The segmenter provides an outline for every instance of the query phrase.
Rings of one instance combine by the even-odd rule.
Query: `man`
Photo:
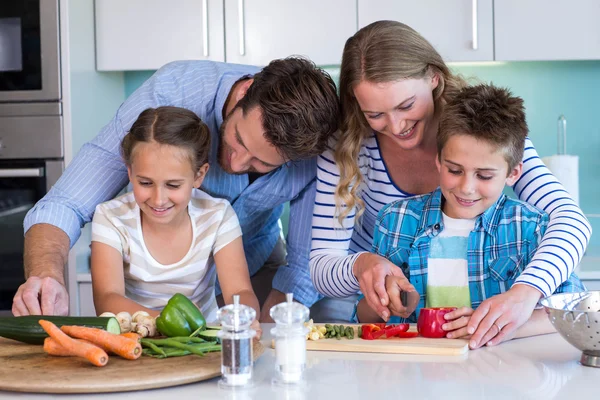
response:
[[[270,255],[278,256],[279,220],[285,202],[290,201],[290,230],[287,243],[287,264],[277,268],[271,285],[267,285],[261,320],[268,321],[270,307],[286,299],[284,293],[293,292],[294,299],[310,307],[320,298],[311,283],[308,267],[310,227],[315,191],[316,163],[314,157],[324,150],[327,140],[338,128],[339,108],[335,85],[329,75],[307,60],[298,57],[273,61],[262,70],[255,67],[203,61],[187,61],[170,63],[159,70],[123,103],[114,117],[90,143],[86,143],[54,187],[28,214],[24,222],[25,236],[24,264],[27,281],[18,290],[13,302],[13,315],[44,314],[67,315],[68,299],[63,272],[69,249],[78,239],[82,226],[91,221],[96,205],[113,197],[128,183],[126,167],[118,151],[120,142],[140,113],[147,108],[169,105],[183,107],[195,112],[209,127],[212,139],[209,160],[211,167],[201,188],[211,195],[229,200],[237,214],[242,228],[244,245],[250,273],[256,277],[255,283],[262,287],[272,282],[268,272],[262,276],[260,270],[267,262]]]

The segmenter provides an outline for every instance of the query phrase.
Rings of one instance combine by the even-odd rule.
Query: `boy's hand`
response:
[[[475,311],[469,307],[462,307],[444,315],[444,318],[450,322],[445,323],[442,327],[443,330],[448,331],[446,337],[451,339],[462,338],[466,339],[471,336],[467,331],[467,326],[471,317]]]
[[[258,320],[256,319],[251,323],[250,328],[256,331],[256,335],[254,339],[256,340],[260,340],[262,336],[262,329],[260,324]]]
[[[507,292],[492,297],[484,301],[472,315],[468,324],[467,330],[472,336],[469,345],[471,349],[475,349],[485,345],[495,345],[512,338],[516,334],[516,330],[526,322],[530,317],[541,295],[537,289],[523,284],[513,285]]]
[[[387,294],[389,298],[389,302],[388,307],[392,315],[399,316],[405,318],[409,317],[414,311],[419,303],[420,297],[413,285],[403,276],[397,276],[389,275],[385,277],[385,285]],[[404,303],[402,300],[404,297]]]
[[[390,276],[405,277],[401,269],[382,256],[371,253],[363,253],[357,259],[353,267],[353,273],[359,281],[360,289],[364,295],[369,307],[373,310],[386,322],[390,316],[389,303],[389,299],[385,285],[385,280],[386,276]]]

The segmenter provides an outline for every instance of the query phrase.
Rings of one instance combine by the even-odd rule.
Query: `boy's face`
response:
[[[495,149],[491,144],[466,135],[456,135],[450,137],[443,149],[439,159],[435,158],[440,175],[440,187],[445,199],[443,210],[445,214],[453,218],[462,219],[473,219],[485,211],[497,201],[506,185],[513,185],[521,175],[522,162],[510,171],[501,149]]]

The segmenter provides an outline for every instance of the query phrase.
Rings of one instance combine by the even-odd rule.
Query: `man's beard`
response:
[[[228,160],[229,147],[225,141],[225,127],[229,120],[229,116],[224,119],[224,120],[219,130],[218,156],[217,159],[218,163],[222,170],[229,174],[236,175],[244,175],[250,172],[256,172],[252,167],[248,170],[237,172],[232,170],[230,164]]]

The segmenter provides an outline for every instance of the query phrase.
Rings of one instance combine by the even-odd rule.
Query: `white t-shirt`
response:
[[[153,309],[162,309],[173,294],[182,293],[192,300],[200,309],[208,322],[215,322],[217,307],[214,290],[216,275],[213,256],[221,249],[242,235],[237,216],[228,201],[224,199],[214,198],[200,190],[194,189],[188,208],[193,230],[192,244],[187,254],[177,263],[164,265],[155,260],[146,247],[142,232],[140,210],[131,192],[97,206],[92,222],[92,240],[106,244],[118,250],[122,254],[125,280],[125,296],[144,306]]]
[[[474,228],[476,219],[458,219],[452,218],[443,213],[443,229],[438,235],[431,239],[427,270],[426,307],[471,307],[469,288],[467,255],[469,234]]]

